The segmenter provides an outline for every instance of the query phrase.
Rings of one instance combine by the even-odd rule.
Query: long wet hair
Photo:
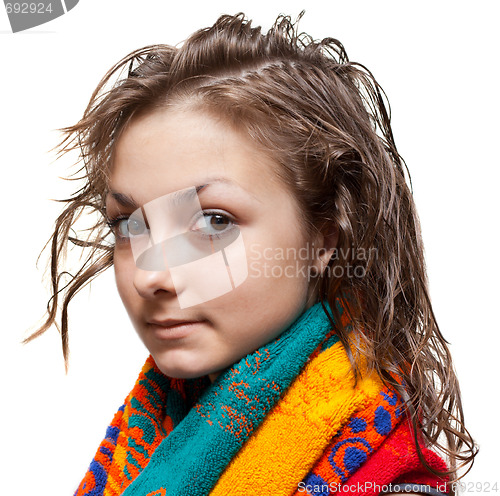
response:
[[[68,304],[81,288],[113,264],[113,249],[105,209],[108,176],[117,139],[132,117],[180,103],[218,115],[246,133],[280,165],[279,173],[301,206],[305,231],[311,234],[331,229],[338,233],[337,247],[323,275],[317,278],[318,301],[328,301],[334,312],[334,324],[356,373],[358,346],[336,312],[335,300],[342,295],[350,295],[349,311],[364,340],[362,347],[370,365],[385,382],[397,388],[404,397],[416,438],[448,454],[451,479],[457,477],[457,468],[471,465],[477,449],[464,424],[460,391],[447,343],[439,329],[430,301],[421,232],[406,165],[395,146],[390,123],[390,109],[383,90],[366,67],[350,61],[342,44],[332,37],[318,41],[299,31],[289,17],[280,16],[266,34],[240,14],[221,16],[212,27],[197,31],[180,46],[150,45],[130,53],[111,68],[97,86],[79,123],[61,130],[65,137],[57,147],[60,155],[78,149],[84,186],[69,198],[60,201],[66,204],[45,247],[50,243],[52,295],[48,303],[46,322],[25,341],[35,338],[55,324],[61,334],[64,359],[68,361]],[[90,251],[75,276],[61,268],[69,242]],[[71,234],[74,222],[85,213],[98,214],[86,240]],[[61,328],[57,321],[58,301],[62,299]],[[425,463],[418,443],[419,458]]]

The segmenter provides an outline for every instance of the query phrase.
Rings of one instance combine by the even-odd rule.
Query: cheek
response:
[[[273,319],[275,313],[283,320],[288,312],[293,312],[302,306],[307,297],[309,285],[308,278],[308,265],[306,260],[295,260],[294,256],[284,259],[283,251],[274,251],[268,250],[257,255],[254,249],[253,255],[249,255],[249,261],[248,276],[242,285],[236,288],[228,294],[226,299],[215,300],[213,305],[227,303],[226,308],[238,315],[242,312],[252,321],[256,319],[255,312],[258,308],[260,315],[265,316],[265,323]]]
[[[134,288],[133,281],[135,265],[125,258],[117,255],[115,251],[114,265],[115,280],[118,292],[125,306],[128,306],[133,296]]]
[[[274,240],[273,244],[269,243],[267,246],[255,244],[248,252],[248,270],[249,278],[259,280],[266,286],[271,286],[276,285],[294,292],[303,292],[309,283],[309,273],[312,264],[311,257],[309,256],[310,248],[308,244],[301,244],[288,239],[280,243],[280,240]]]

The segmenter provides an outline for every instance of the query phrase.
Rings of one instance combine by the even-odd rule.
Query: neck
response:
[[[221,371],[223,370],[208,374],[210,380],[212,384],[216,379],[223,371]]]

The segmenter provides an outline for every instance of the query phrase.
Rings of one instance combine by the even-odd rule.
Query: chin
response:
[[[185,362],[182,366],[176,366],[172,363],[165,363],[165,360],[159,360],[153,357],[158,368],[162,373],[168,377],[176,379],[192,379],[202,377],[208,375],[212,370],[207,370],[198,366],[189,367]]]
[[[162,367],[158,366],[159,370],[168,377],[175,379],[193,379],[202,377],[207,375],[207,373],[203,371],[195,371],[183,369],[177,369],[170,367]]]

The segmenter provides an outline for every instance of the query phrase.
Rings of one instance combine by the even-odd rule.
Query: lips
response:
[[[162,327],[168,328],[180,325],[197,323],[203,321],[197,320],[171,319],[167,319],[165,320],[152,320],[148,322],[150,324]]]
[[[154,319],[148,322],[148,326],[156,338],[162,341],[179,339],[187,337],[187,336],[201,327],[207,321],[201,320],[169,319],[161,320],[156,320]]]

